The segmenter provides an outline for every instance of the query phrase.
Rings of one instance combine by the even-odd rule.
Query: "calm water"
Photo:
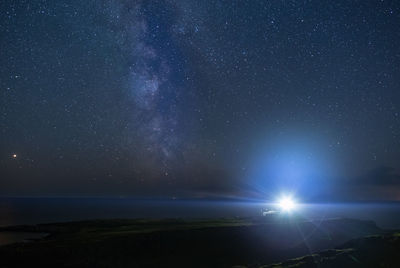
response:
[[[81,220],[107,218],[200,218],[243,217],[260,215],[260,210],[269,206],[261,203],[239,202],[205,201],[145,201],[130,199],[82,198],[1,198],[0,203],[0,226],[18,225]],[[382,228],[400,229],[400,204],[394,203],[386,204],[315,204],[301,205],[296,212],[312,219],[343,217],[369,220],[373,220]]]

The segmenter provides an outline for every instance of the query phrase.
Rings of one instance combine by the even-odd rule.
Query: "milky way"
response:
[[[118,43],[125,59],[124,65],[126,73],[123,79],[123,87],[134,106],[132,118],[134,129],[142,138],[141,142],[148,153],[154,155],[166,166],[168,161],[178,150],[179,142],[177,130],[178,124],[178,108],[176,102],[181,88],[171,81],[170,73],[177,70],[172,70],[168,59],[163,53],[162,48],[152,45],[152,41],[157,38],[157,34],[165,35],[165,42],[175,42],[169,35],[172,25],[162,25],[162,21],[156,22],[149,21],[152,17],[146,16],[146,6],[141,2],[124,2],[115,1],[110,3],[109,11],[113,11],[108,14],[112,19],[113,23],[110,27],[116,27]],[[163,15],[159,15],[158,19],[162,20]]]

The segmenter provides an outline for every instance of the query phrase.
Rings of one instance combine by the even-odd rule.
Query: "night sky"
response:
[[[0,7],[0,196],[124,196],[154,198],[228,198],[271,199],[279,192],[290,192],[307,201],[380,200],[400,200],[400,1],[296,0],[201,1],[195,0],[136,1],[120,0],[77,1],[43,0],[27,1],[2,0]]]

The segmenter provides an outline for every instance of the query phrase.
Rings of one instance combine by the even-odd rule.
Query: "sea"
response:
[[[265,209],[275,210],[275,205],[267,202],[198,200],[141,200],[130,198],[0,198],[0,227],[6,226],[75,221],[98,219],[118,219],[151,218],[155,219],[170,218],[200,219],[215,218],[250,217],[260,216]],[[311,220],[320,220],[332,218],[348,218],[374,221],[382,229],[400,229],[400,203],[309,203],[307,204],[298,204],[291,213],[302,216]]]

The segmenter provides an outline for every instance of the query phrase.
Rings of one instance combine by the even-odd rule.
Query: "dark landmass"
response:
[[[335,249],[328,250],[319,252],[319,253],[306,256],[286,261],[281,263],[263,266],[261,268],[287,268],[291,267],[306,268],[316,267],[320,268],[337,267],[388,267],[400,267],[400,232],[392,232],[394,233],[383,235],[376,235],[352,240]]]
[[[208,220],[101,220],[48,224],[29,226],[2,227],[0,231],[16,231],[50,233],[46,238],[30,243],[17,243],[0,247],[0,267],[21,267],[35,265],[35,267],[231,267],[235,266],[256,267],[283,261],[290,258],[297,258],[304,255],[308,256],[282,263],[271,267],[304,267],[292,265],[310,265],[305,267],[316,267],[312,261],[319,260],[325,264],[328,259],[341,260],[345,256],[361,260],[366,250],[374,246],[368,241],[379,241],[378,245],[386,245],[387,239],[397,240],[397,235],[390,235],[376,226],[373,222],[347,219],[333,219],[321,221],[306,221],[298,218],[243,218]],[[371,236],[362,240],[350,240],[366,236]],[[392,243],[387,247],[398,246],[396,241]],[[335,250],[321,251],[334,248]],[[382,259],[387,255],[381,255]]]

